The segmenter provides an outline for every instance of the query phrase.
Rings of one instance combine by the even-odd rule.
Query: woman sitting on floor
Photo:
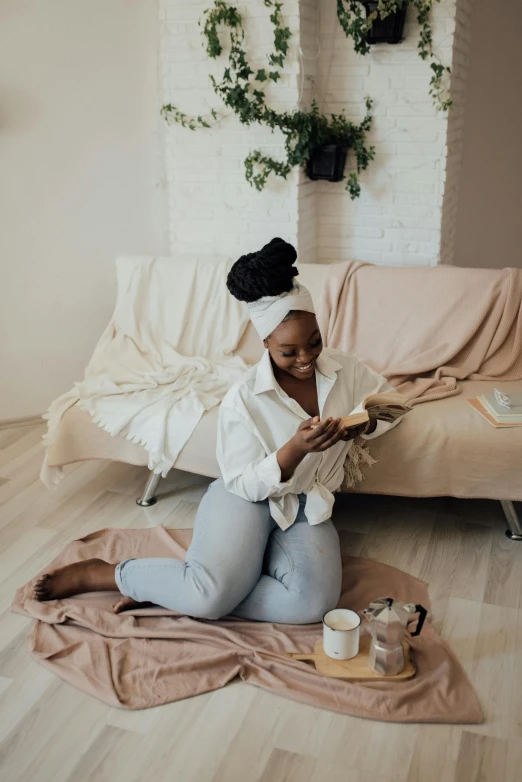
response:
[[[299,624],[321,621],[323,614],[336,606],[341,590],[341,559],[339,538],[331,519],[334,497],[344,479],[344,463],[355,436],[374,437],[393,426],[382,422],[345,429],[340,424],[340,417],[351,413],[368,394],[392,389],[381,376],[345,353],[323,347],[310,293],[296,282],[296,250],[282,239],[274,239],[258,252],[242,256],[233,266],[226,281],[231,294],[247,304],[254,325],[266,347],[263,357],[229,390],[219,410],[217,455],[222,477],[210,485],[198,508],[192,541],[184,561],[168,558],[131,559],[116,565],[95,559],[77,563],[42,576],[36,583],[34,597],[39,600],[57,599],[85,592],[119,590],[124,597],[114,606],[116,611],[151,603],[194,617],[216,620],[228,614],[253,620]]]

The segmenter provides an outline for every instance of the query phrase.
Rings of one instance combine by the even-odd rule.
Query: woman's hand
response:
[[[288,481],[298,466],[308,453],[321,452],[331,447],[341,439],[341,434],[339,430],[339,419],[327,419],[322,422],[317,416],[301,423],[293,437],[277,451],[277,460],[281,470],[281,481]]]
[[[301,422],[293,439],[297,448],[305,454],[324,451],[336,444],[342,437],[343,430],[339,427],[340,419],[336,419],[328,418],[321,422],[318,416]]]

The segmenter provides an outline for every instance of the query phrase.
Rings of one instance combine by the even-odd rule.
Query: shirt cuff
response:
[[[284,482],[281,479],[281,469],[277,459],[277,453],[274,452],[263,459],[256,467],[257,478],[267,487],[269,496],[279,494],[286,488],[291,485],[291,479]]]

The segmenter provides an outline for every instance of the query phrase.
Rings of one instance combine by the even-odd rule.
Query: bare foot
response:
[[[97,591],[118,591],[115,579],[115,566],[100,559],[89,559],[84,561],[65,566],[40,577],[34,587],[33,598],[40,601],[45,601],[63,598],[83,593]]]
[[[122,597],[114,606],[113,611],[117,614],[128,610],[149,607],[155,605],[150,602],[139,602],[129,597]]]

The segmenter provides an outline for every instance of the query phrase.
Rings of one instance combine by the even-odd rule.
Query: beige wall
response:
[[[460,185],[455,260],[456,265],[472,267],[522,267],[521,223],[522,219],[522,4],[521,0],[475,0],[472,16],[471,45],[464,132],[464,154]]]
[[[96,342],[110,316],[114,301],[114,257],[121,253],[165,253],[159,132],[160,128],[157,67],[157,8],[154,0],[3,0],[0,11],[0,322],[0,420],[43,412],[55,396],[67,390],[81,374]]]

